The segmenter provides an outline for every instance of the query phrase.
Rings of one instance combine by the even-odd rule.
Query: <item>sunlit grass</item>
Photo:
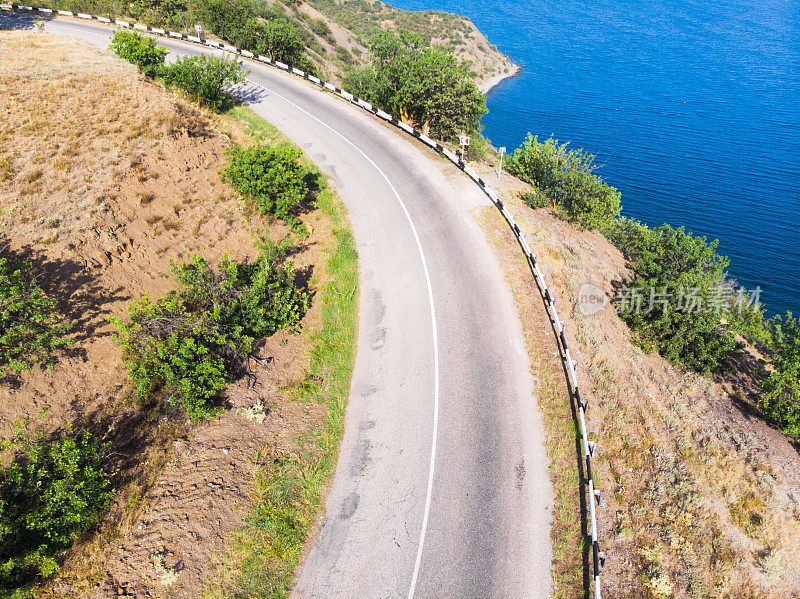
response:
[[[276,455],[259,456],[253,487],[254,508],[247,516],[243,525],[230,539],[222,576],[208,583],[203,595],[207,599],[242,597],[276,598],[288,596],[294,571],[323,500],[323,490],[336,465],[355,355],[357,328],[358,278],[357,251],[339,200],[321,177],[315,206],[330,219],[333,238],[333,248],[326,262],[326,282],[316,295],[321,304],[321,328],[312,335],[311,365],[299,389],[290,390],[304,398],[311,397],[327,406],[327,415],[321,429],[315,429],[303,436],[297,456]],[[270,142],[286,141],[284,137],[271,125],[247,108],[237,106],[226,113],[233,118],[248,123],[252,135]],[[309,161],[306,166],[316,171]]]

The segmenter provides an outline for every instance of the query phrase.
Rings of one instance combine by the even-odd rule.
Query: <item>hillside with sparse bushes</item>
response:
[[[164,77],[163,54],[145,37],[124,31],[111,48],[128,62],[86,43],[35,31],[1,31],[0,53],[14,53],[14,61],[0,61],[0,180],[0,597],[234,596],[255,571],[264,588],[285,596],[303,543],[312,528],[335,457],[340,431],[327,429],[342,419],[355,350],[358,287],[356,251],[339,200],[313,165],[270,125],[232,100],[221,89],[230,61],[191,59],[172,64]],[[277,507],[270,499],[278,489],[288,501]],[[295,557],[277,560],[275,547]]]
[[[397,9],[379,0],[184,0],[180,1],[140,0],[125,2],[118,0],[35,0],[32,5],[119,18],[129,18],[148,25],[194,34],[194,25],[202,24],[205,35],[222,39],[239,47],[267,55],[335,82],[340,82],[348,72],[362,68],[370,63],[370,44],[373,37],[383,31],[406,29],[421,36],[427,43],[438,45],[455,55],[462,65],[472,73],[478,86],[486,90],[504,78],[514,75],[518,68],[465,17],[440,11],[415,12]],[[265,45],[258,45],[256,39],[266,40]]]

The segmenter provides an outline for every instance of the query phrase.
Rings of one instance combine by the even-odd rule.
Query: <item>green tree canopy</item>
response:
[[[448,140],[454,139],[461,132],[470,133],[477,130],[482,115],[486,113],[485,96],[473,81],[473,75],[449,52],[440,46],[431,46],[419,35],[402,29],[397,32],[388,31],[377,34],[371,42],[372,65],[370,69],[350,73],[343,83],[348,90],[380,106],[435,137]]]

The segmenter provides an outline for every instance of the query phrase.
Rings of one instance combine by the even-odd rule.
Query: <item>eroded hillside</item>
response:
[[[29,416],[34,424],[41,413],[45,434],[58,436],[71,430],[86,430],[110,444],[116,501],[96,532],[83,536],[73,548],[56,556],[61,570],[38,591],[40,596],[64,597],[159,596],[199,596],[205,584],[221,590],[237,583],[240,562],[227,556],[228,542],[260,496],[253,489],[256,474],[263,493],[274,461],[298,454],[307,432],[322,427],[329,413],[323,395],[316,392],[321,377],[308,381],[314,337],[327,322],[321,314],[326,297],[326,257],[349,238],[345,230],[333,235],[330,211],[309,209],[300,216],[311,233],[293,246],[291,257],[299,281],[312,295],[311,307],[296,330],[281,330],[254,348],[263,361],[249,363],[255,378],[240,377],[224,391],[220,415],[199,424],[157,398],[143,405],[135,400],[109,317],[124,317],[129,303],[148,295],[154,300],[177,287],[169,262],[184,263],[195,253],[214,263],[225,255],[240,263],[258,255],[253,236],[263,235],[267,224],[272,240],[284,239],[292,231],[278,220],[270,222],[247,208],[218,175],[231,143],[254,144],[246,113],[222,116],[200,109],[141,76],[135,67],[90,45],[43,33],[2,31],[0,35],[0,54],[14,60],[0,60],[0,111],[0,252],[32,263],[36,279],[67,321],[73,323],[72,344],[59,353],[53,370],[36,367],[0,381],[0,437],[8,439],[15,423]],[[352,321],[333,323],[341,332],[339,354],[352,357],[354,337]],[[343,254],[337,263],[355,271],[354,252]],[[261,123],[258,135],[271,143],[278,134]],[[296,498],[292,504],[313,511],[312,499]],[[269,584],[285,584],[280,563]],[[333,312],[354,319],[355,304]],[[342,363],[341,379],[348,384],[350,363]],[[304,455],[323,452],[311,444]],[[260,572],[275,564],[259,564]]]

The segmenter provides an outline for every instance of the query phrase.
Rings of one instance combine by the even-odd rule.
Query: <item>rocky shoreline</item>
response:
[[[487,94],[495,87],[505,80],[518,76],[522,70],[521,66],[516,64],[512,64],[511,72],[507,73],[498,74],[481,83],[479,86],[482,91]]]

